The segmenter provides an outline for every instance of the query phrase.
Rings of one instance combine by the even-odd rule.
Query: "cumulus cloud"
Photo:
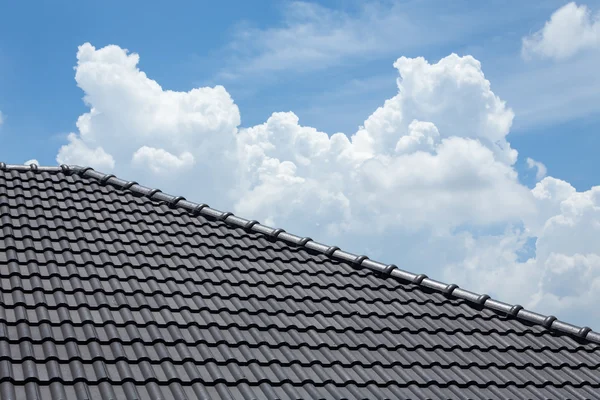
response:
[[[132,157],[133,164],[144,167],[148,167],[153,172],[157,174],[170,173],[177,173],[183,169],[188,169],[193,166],[195,161],[193,155],[189,152],[183,152],[178,156],[175,155],[168,152],[163,149],[159,149],[143,146],[134,153]]]
[[[178,195],[300,234],[387,262],[394,262],[406,269],[443,277],[467,287],[485,290],[507,301],[517,300],[540,309],[551,303],[567,313],[575,307],[593,308],[591,280],[573,282],[579,289],[561,294],[554,283],[564,271],[583,271],[594,278],[599,247],[593,240],[598,196],[595,191],[579,193],[567,183],[546,176],[532,191],[520,183],[514,165],[518,155],[506,139],[515,115],[493,91],[476,58],[452,54],[432,64],[423,58],[399,58],[393,65],[398,70],[397,94],[386,101],[352,134],[336,133],[331,135],[301,124],[294,112],[275,112],[262,124],[240,128],[240,113],[224,87],[200,88],[181,93],[164,89],[138,69],[139,56],[113,45],[98,49],[86,43],[79,48],[76,80],[90,109],[77,120],[78,132],[69,134],[68,142],[59,150],[57,161],[74,160]],[[558,240],[574,242],[578,234],[591,235],[577,244],[554,246]],[[523,260],[523,252],[532,238],[537,238],[536,249]],[[556,268],[566,256],[570,258],[569,269]]]
[[[570,256],[577,254],[585,254],[600,251],[600,187],[596,186],[585,192],[577,192],[571,187],[568,196],[561,198],[561,193],[551,193],[555,206],[557,202],[558,210],[554,212],[552,216],[545,221],[537,242],[537,259],[546,260],[554,253],[561,253]],[[537,184],[536,189],[542,189],[533,193],[536,195],[540,192],[555,191],[560,184],[569,187],[569,183],[548,177]]]
[[[61,146],[56,159],[59,164],[86,165],[94,168],[107,170],[109,171],[113,169],[115,165],[115,161],[111,154],[106,153],[102,147],[90,148],[88,144],[74,133],[70,133],[68,136],[68,144]]]
[[[600,311],[596,308],[598,288],[600,290],[600,186],[596,186],[585,192],[578,192],[567,182],[547,176],[532,189],[538,212],[525,221],[527,232],[516,230],[493,237],[486,238],[487,244],[482,240],[469,240],[472,245],[471,252],[465,261],[446,267],[445,277],[458,276],[468,285],[485,292],[489,292],[547,314],[553,314],[572,322],[600,327]],[[525,261],[519,261],[517,255],[527,237],[535,238],[535,254]],[[500,279],[504,284],[498,285]]]
[[[538,57],[560,60],[569,58],[582,51],[592,49],[600,50],[600,13],[592,14],[591,10],[585,5],[578,6],[575,2],[570,2],[553,13],[550,19],[542,29],[522,39],[522,53],[525,58]]]
[[[419,229],[425,226],[448,229],[464,223],[485,224],[518,219],[533,209],[530,192],[520,184],[513,168],[517,153],[506,140],[513,117],[512,111],[492,92],[477,60],[453,54],[432,65],[422,58],[401,58],[393,65],[399,70],[398,94],[380,106],[350,138],[340,133],[329,136],[312,128],[300,125],[297,116],[292,113],[274,113],[265,124],[239,130],[238,147],[242,184],[245,190],[235,205],[238,212],[279,222],[294,223],[278,216],[278,211],[269,198],[283,187],[335,208],[337,213],[324,206],[312,208],[323,212],[304,217],[304,222],[320,223],[332,232],[341,230],[364,230],[365,224],[381,231],[386,226],[401,226],[405,229]],[[286,214],[294,207],[299,215],[308,206],[303,200],[291,203],[281,202]],[[286,175],[274,173],[274,168],[284,162],[294,163]],[[332,215],[347,216],[343,220],[328,217]]]
[[[25,161],[24,165],[30,165],[34,164],[39,166],[39,164],[38,160],[34,159],[29,160]]]
[[[177,92],[163,88],[138,68],[139,56],[113,44],[98,50],[87,42],[78,48],[75,78],[78,86],[84,91],[84,101],[91,109],[77,119],[78,132],[69,135],[67,144],[60,148],[57,157],[58,163],[86,164],[101,170],[134,173],[141,179],[149,179],[154,173],[163,176],[176,172],[179,179],[168,179],[166,189],[174,190],[193,173],[192,166],[207,171],[202,178],[209,199],[216,199],[215,194],[225,192],[230,178],[231,164],[229,152],[235,148],[235,134],[240,121],[239,111],[227,91],[221,86],[198,88],[185,92]]]
[[[542,163],[538,161],[533,160],[533,159],[528,157],[526,160],[527,164],[527,166],[531,169],[536,169],[536,179],[539,180],[543,179],[546,176],[547,170],[546,166]]]
[[[407,154],[414,153],[418,151],[433,152],[439,143],[440,134],[437,128],[433,123],[413,120],[408,127],[408,135],[401,137],[396,144],[395,151],[398,154]]]

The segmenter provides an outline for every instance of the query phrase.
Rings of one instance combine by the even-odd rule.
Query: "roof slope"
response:
[[[357,256],[223,213],[91,170],[74,166],[59,168],[0,166],[0,399],[61,399],[372,398],[593,398],[600,387],[600,334],[514,307],[488,298]]]

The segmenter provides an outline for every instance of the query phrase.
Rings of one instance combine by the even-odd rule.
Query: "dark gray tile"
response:
[[[264,398],[593,398],[600,387],[600,353],[595,343],[579,343],[573,338],[502,316],[491,310],[475,308],[467,302],[375,274],[280,241],[273,242],[260,235],[140,197],[92,179],[56,172],[8,171],[0,171],[0,399],[163,399]]]

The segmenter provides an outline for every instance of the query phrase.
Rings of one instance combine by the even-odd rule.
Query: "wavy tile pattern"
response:
[[[292,245],[175,208],[91,179],[58,171],[10,170],[0,171],[0,399],[244,399],[549,398],[596,399],[600,390],[600,345],[549,330],[420,286],[378,277],[377,273]]]

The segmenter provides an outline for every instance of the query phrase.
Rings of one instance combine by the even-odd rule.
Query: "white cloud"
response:
[[[334,231],[338,229],[362,229],[363,224],[401,226],[414,229],[426,226],[448,229],[463,223],[485,224],[508,220],[517,220],[524,214],[532,211],[532,199],[528,190],[519,184],[513,167],[517,154],[506,141],[513,115],[501,100],[494,96],[477,60],[452,54],[433,65],[421,58],[409,59],[402,57],[394,64],[403,78],[398,81],[399,93],[374,112],[349,140],[344,134],[327,135],[312,128],[301,126],[293,113],[276,113],[263,125],[240,130],[238,148],[244,187],[249,193],[240,192],[240,199],[235,206],[236,212],[279,222],[294,223],[279,219],[271,198],[275,188],[288,187],[290,193],[315,191],[308,198],[317,200],[336,198],[338,203],[328,203],[340,210],[335,215],[348,216],[345,220],[329,219],[332,211],[326,208],[312,217],[311,225],[319,222]],[[273,177],[272,167],[286,161],[296,166],[284,182]],[[282,201],[282,208],[298,207],[297,214],[308,205],[298,200],[295,206]],[[378,219],[376,224],[369,220]]]
[[[34,164],[39,166],[40,165],[38,161],[39,160],[33,159],[29,160],[28,160],[24,162],[24,165],[30,165]]]
[[[178,173],[178,170],[187,169],[191,168],[194,164],[195,161],[193,155],[189,152],[183,152],[178,156],[172,154],[162,149],[150,148],[152,147],[144,146],[133,153],[132,160],[134,164],[142,167],[146,166],[152,170],[155,174],[170,173]]]
[[[535,258],[531,258],[525,261],[519,261],[518,253],[526,246],[526,240],[529,236],[525,231],[509,226],[499,234],[479,236],[466,232],[456,235],[454,245],[461,250],[461,256],[444,266],[440,279],[448,281],[457,282],[460,286],[476,292],[489,294],[494,298],[512,303],[519,303],[526,307],[533,307],[534,296],[537,292],[543,272],[537,266]]]
[[[527,164],[527,166],[531,169],[536,169],[536,179],[539,180],[543,179],[546,176],[547,170],[546,166],[542,163],[538,161],[533,160],[533,159],[528,157],[526,160]]]
[[[235,146],[235,134],[240,121],[239,110],[223,86],[196,88],[184,93],[164,89],[137,67],[139,56],[113,44],[97,50],[88,42],[78,49],[75,78],[78,86],[83,90],[85,103],[90,107],[90,111],[80,116],[77,121],[78,133],[69,134],[69,142],[58,151],[57,162],[89,165],[101,170],[134,171],[142,179],[149,177],[160,168],[162,176],[177,170],[181,179],[167,179],[166,189],[173,190],[186,179],[192,179],[184,174],[192,172],[192,163],[199,170],[207,171],[202,177],[203,186],[213,186],[215,190],[206,190],[208,199],[213,199],[216,193],[225,191],[231,179],[229,153]],[[147,170],[140,170],[140,166],[146,166]]]
[[[494,79],[495,87],[514,109],[517,115],[513,132],[526,132],[532,128],[550,127],[570,121],[597,116],[600,111],[600,76],[597,72],[600,59],[600,11],[593,14],[587,6],[571,2],[555,11],[542,29],[523,38],[521,52],[524,59],[538,62],[515,63],[512,56],[495,56],[496,68],[503,72]],[[553,60],[561,62],[548,62]]]
[[[481,291],[487,291],[547,314],[552,314],[572,322],[600,327],[600,310],[596,307],[600,285],[600,185],[584,192],[578,192],[566,182],[546,176],[532,191],[537,203],[539,212],[534,221],[526,221],[531,230],[528,235],[537,237],[535,256],[524,262],[518,262],[515,256],[525,237],[523,232],[514,231],[510,234],[499,236],[488,245],[478,241],[472,241],[471,255],[463,262],[446,268],[446,277],[460,275],[467,285]],[[500,280],[504,283],[498,286]]]
[[[522,55],[527,58],[534,56],[559,60],[565,59],[585,50],[592,49],[600,50],[600,13],[593,14],[586,5],[577,6],[576,2],[570,2],[553,13],[542,29],[522,39]]]
[[[94,167],[98,169],[111,170],[115,167],[115,161],[112,155],[106,153],[102,147],[90,148],[86,142],[73,133],[68,134],[69,143],[60,147],[56,160],[60,164],[83,165]]]
[[[545,260],[553,253],[560,253],[572,256],[576,254],[585,254],[600,251],[600,187],[596,186],[585,192],[577,192],[570,187],[570,195],[561,199],[561,193],[553,193],[552,196],[558,204],[558,210],[549,218],[545,220],[542,230],[538,237],[537,250],[537,258]],[[568,187],[568,183],[548,177],[537,184],[536,188],[543,188],[539,191],[545,192],[551,187],[550,191],[556,191],[559,187],[556,182]]]
[[[146,74],[138,69],[139,56],[116,46],[108,46],[98,50],[87,43],[79,47],[77,55],[78,61],[75,77],[78,85],[85,93],[84,100],[91,108],[90,112],[83,115],[77,121],[81,139],[93,145],[100,141],[106,151],[118,160],[123,160],[123,154],[129,155],[151,140],[156,147],[175,154],[193,150],[219,150],[228,144],[227,139],[233,136],[240,121],[238,109],[229,95],[222,86],[194,89],[188,92],[177,92],[163,89],[154,81],[147,78]]]
[[[573,282],[587,294],[577,297],[577,291],[570,292],[571,300],[560,299],[552,278],[563,273],[556,266],[561,257],[572,257],[571,270],[585,271],[592,278],[596,272],[597,238],[596,192],[577,193],[569,184],[546,176],[532,191],[520,184],[514,166],[518,154],[507,141],[514,114],[493,92],[476,59],[453,54],[433,64],[422,58],[400,58],[393,64],[399,73],[397,94],[383,103],[353,135],[327,134],[302,124],[293,112],[275,112],[262,124],[241,129],[239,110],[223,86],[194,89],[188,92],[173,92],[162,88],[137,68],[139,57],[113,45],[97,50],[87,43],[79,48],[76,79],[91,110],[77,120],[78,133],[71,133],[68,143],[59,150],[58,160],[77,160],[81,165],[95,163],[126,179],[133,179],[147,185],[253,219],[353,251],[412,270],[456,281],[462,286],[487,290],[507,301],[519,300],[543,309],[550,302],[563,311],[592,308],[593,289],[579,281]],[[529,237],[537,237],[538,252],[524,263],[519,257]],[[578,234],[591,235],[577,243]]]
[[[437,128],[433,123],[415,120],[411,122],[408,128],[409,134],[400,138],[396,144],[395,151],[398,154],[410,154],[418,151],[433,152],[439,143],[440,134]]]

